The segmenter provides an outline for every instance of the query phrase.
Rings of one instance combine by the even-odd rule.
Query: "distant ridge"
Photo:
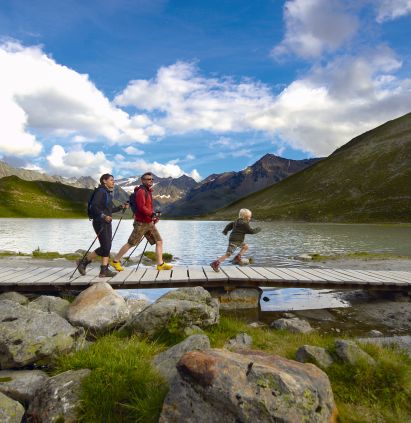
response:
[[[239,208],[246,207],[253,210],[254,217],[261,219],[330,222],[411,222],[411,113],[386,123],[353,139],[338,149],[327,158],[300,172],[293,175],[277,184],[235,202],[209,216],[215,219],[230,219],[237,214]]]

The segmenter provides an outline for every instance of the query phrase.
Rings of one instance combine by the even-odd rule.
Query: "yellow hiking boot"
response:
[[[161,271],[162,270],[170,270],[174,267],[173,266],[164,262],[160,265],[157,265],[157,270]]]
[[[124,268],[122,267],[120,262],[117,262],[111,259],[110,259],[109,263],[113,268],[119,272],[124,270]]]

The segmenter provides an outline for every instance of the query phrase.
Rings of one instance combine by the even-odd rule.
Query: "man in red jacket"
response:
[[[135,200],[137,207],[137,211],[134,216],[133,230],[126,244],[120,250],[114,259],[110,261],[110,265],[119,271],[125,270],[120,263],[121,259],[128,250],[139,243],[145,235],[150,243],[156,245],[156,254],[157,270],[169,270],[173,267],[169,264],[163,262],[163,241],[155,225],[158,220],[153,208],[152,187],[154,182],[152,172],[147,172],[141,176],[142,185],[135,190]]]

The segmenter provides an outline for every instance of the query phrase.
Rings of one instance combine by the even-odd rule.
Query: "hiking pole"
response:
[[[113,241],[118,229],[123,217],[126,210],[126,207],[124,207],[122,211],[122,214],[117,225],[113,235],[111,241]]]
[[[144,237],[142,237],[135,247],[133,249],[129,256],[126,258],[122,264],[123,267],[130,259],[136,249],[140,244]]]
[[[136,273],[138,269],[140,264],[145,251],[148,244],[148,238],[147,241],[143,250],[142,254],[141,254],[139,262],[135,270]]]
[[[94,240],[82,258],[78,263],[77,266],[72,274],[69,279],[73,279],[72,278],[77,270],[81,263],[85,258],[94,244],[98,238],[98,237],[102,231],[103,228],[101,228],[99,232],[97,234]]]

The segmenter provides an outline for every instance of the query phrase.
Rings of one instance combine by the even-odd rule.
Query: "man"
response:
[[[150,171],[141,176],[142,185],[135,189],[135,200],[137,211],[134,216],[133,230],[127,242],[120,250],[114,259],[110,263],[116,270],[120,271],[124,270],[120,263],[121,259],[128,250],[139,243],[145,235],[151,244],[155,243],[157,270],[169,270],[173,267],[169,264],[163,262],[163,241],[155,225],[159,219],[153,210],[152,187],[154,183],[153,175]]]
[[[109,174],[103,174],[100,178],[100,184],[94,193],[90,203],[90,214],[92,217],[92,223],[94,230],[98,237],[100,245],[96,250],[90,253],[83,259],[77,262],[79,273],[85,275],[87,266],[91,261],[99,256],[102,257],[102,262],[99,277],[112,277],[116,275],[116,272],[112,272],[108,267],[112,240],[112,214],[128,207],[128,203],[118,206],[114,206],[112,199],[115,181],[113,175]]]

